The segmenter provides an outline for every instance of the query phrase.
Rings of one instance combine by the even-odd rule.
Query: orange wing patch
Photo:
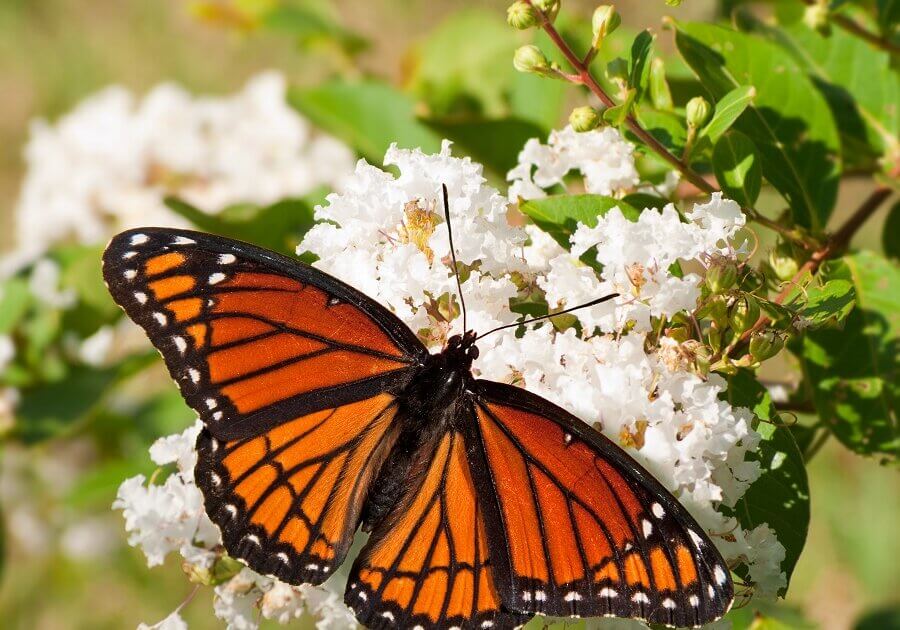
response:
[[[394,397],[388,394],[380,394],[371,398],[294,419],[254,438],[222,442],[204,431],[198,443],[200,458],[196,477],[206,499],[207,512],[222,530],[224,544],[231,555],[243,559],[254,569],[292,583],[321,583],[342,562],[357,527],[362,506],[370,485],[396,438],[394,419],[397,407]]]
[[[346,600],[362,623],[371,627],[473,628],[510,627],[523,621],[524,617],[503,611],[494,583],[494,568],[488,548],[483,517],[478,502],[463,438],[459,433],[447,433],[436,446],[426,471],[401,499],[392,513],[374,532],[356,562],[349,578]]]
[[[517,611],[555,615],[635,617],[671,625],[700,625],[723,615],[731,601],[731,588],[721,558],[690,517],[662,488],[631,476],[632,468],[649,477],[634,461],[627,464],[608,458],[599,447],[542,413],[492,401],[475,404],[485,463],[485,477],[490,478],[498,527],[487,532],[494,545],[508,546],[511,578],[500,581],[504,606]],[[507,395],[536,398],[509,386]]]
[[[214,435],[223,440],[249,437],[293,418],[326,407],[332,398],[340,403],[363,399],[378,391],[400,391],[426,352],[413,334],[383,308],[323,273],[229,239],[175,230],[149,229],[123,233],[114,238],[104,255],[104,277],[114,298],[146,331],[163,356],[183,395]]]

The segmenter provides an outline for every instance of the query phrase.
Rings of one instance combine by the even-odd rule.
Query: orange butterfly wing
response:
[[[221,439],[249,438],[281,423],[318,410],[367,398],[381,391],[401,391],[427,352],[411,331],[390,312],[356,290],[302,263],[238,241],[184,230],[145,228],[124,232],[113,239],[104,254],[104,278],[113,297],[134,321],[143,327],[164,358],[171,373],[189,404],[197,411],[211,432]]]
[[[117,235],[104,252],[104,278],[113,297],[146,332],[161,354],[187,402],[198,412],[207,427],[198,439],[199,461],[194,475],[205,497],[207,513],[221,529],[226,549],[254,569],[292,583],[320,583],[345,559],[369,491],[398,434],[396,394],[402,391],[428,353],[411,331],[387,310],[354,289],[302,263],[238,241],[184,230],[141,228]]]
[[[507,550],[495,556],[509,563],[496,569],[498,590],[505,605],[512,610],[561,616],[592,616],[613,615],[678,626],[696,626],[713,621],[726,613],[733,600],[733,585],[726,565],[706,534],[676,499],[631,458],[600,434],[553,404],[520,388],[478,380],[474,398],[481,451],[474,457],[479,495],[485,513],[490,547]]]
[[[397,436],[397,425],[394,421],[398,405],[394,396],[382,393],[371,398],[299,417],[251,438],[221,441],[205,430],[198,438],[199,461],[194,475],[204,495],[207,514],[221,529],[224,543],[230,554],[245,561],[254,570],[293,583],[322,583],[344,559],[358,525],[363,502]]]
[[[435,448],[419,451],[417,466],[421,470],[387,518],[377,526],[355,563],[350,575],[345,599],[362,623],[370,628],[477,629],[514,627],[524,622],[525,616],[503,610],[495,584],[495,561],[489,552],[484,519],[477,497],[467,454],[466,442],[460,432],[445,433]]]

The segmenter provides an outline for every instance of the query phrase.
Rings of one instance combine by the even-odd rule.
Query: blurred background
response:
[[[159,82],[174,81],[194,94],[227,95],[241,90],[249,78],[266,69],[279,69],[293,85],[313,85],[333,71],[373,73],[407,89],[421,73],[422,43],[449,15],[470,10],[474,20],[493,19],[503,29],[505,2],[435,2],[412,0],[340,0],[329,4],[337,23],[370,43],[366,51],[352,58],[303,44],[278,32],[249,29],[233,16],[206,11],[203,15],[182,0],[1,0],[0,13],[0,251],[15,244],[14,216],[26,167],[23,154],[34,118],[54,121],[90,95],[111,84],[125,86],[139,98]],[[31,446],[7,442],[0,453],[0,508],[2,512],[4,556],[0,586],[0,615],[6,628],[127,628],[164,618],[192,591],[174,555],[164,566],[148,570],[143,554],[127,545],[121,514],[110,509],[119,483],[128,475],[153,472],[145,451],[157,436],[183,429],[193,417],[163,377],[159,378],[164,394],[137,414],[101,413]],[[900,478],[895,470],[827,442],[809,465],[812,512],[810,535],[783,606],[798,613],[784,618],[786,626],[831,628],[900,628]],[[722,8],[713,0],[688,0],[679,8],[646,1],[617,3],[625,24],[634,28],[657,27],[662,15],[671,14],[683,19],[716,19]],[[191,628],[221,627],[210,611],[211,589],[203,589],[183,613]],[[835,222],[867,191],[844,185]],[[859,242],[878,250],[877,236],[885,217],[879,216],[858,235]],[[795,367],[784,362],[769,370],[772,381],[791,381]],[[590,14],[590,3],[565,0],[566,10]],[[508,64],[513,48],[501,48],[497,53]],[[659,46],[671,49],[671,38],[662,34]]]

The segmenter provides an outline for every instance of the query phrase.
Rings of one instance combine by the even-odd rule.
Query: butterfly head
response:
[[[469,330],[462,335],[454,335],[449,338],[446,346],[442,353],[455,363],[468,369],[470,368],[472,363],[479,355],[479,350],[475,343],[477,336],[474,331]]]

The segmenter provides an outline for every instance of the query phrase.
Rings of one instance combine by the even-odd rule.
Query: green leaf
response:
[[[426,124],[443,137],[452,140],[455,148],[468,155],[498,175],[501,180],[505,180],[506,173],[517,164],[517,156],[529,138],[542,138],[545,134],[540,127],[532,122],[513,118],[504,118],[493,120],[481,119],[459,120],[426,120]]]
[[[716,103],[713,115],[709,122],[700,132],[699,138],[707,138],[713,145],[730,128],[752,102],[756,94],[755,88],[751,86],[739,86],[727,93]]]
[[[519,209],[526,215],[533,220],[535,224],[550,235],[563,247],[567,249],[570,247],[570,238],[577,228],[579,222],[591,227],[596,226],[598,218],[603,216],[617,206],[628,220],[636,221],[641,212],[621,200],[599,195],[582,194],[580,195],[560,195],[527,201],[520,204]]]
[[[739,27],[758,34],[777,44],[813,79],[813,84],[826,99],[839,125],[846,167],[877,168],[875,157],[885,154],[890,162],[900,155],[900,110],[896,105],[900,100],[900,72],[888,53],[839,28],[833,28],[827,38],[803,24],[803,6],[798,3],[778,3],[776,11],[780,26],[762,22],[748,11],[740,10],[736,16]],[[863,19],[861,15],[852,19]]]
[[[498,19],[494,11],[480,8],[453,12],[407,53],[405,60],[406,74],[404,87],[418,99],[424,101],[435,118],[456,114],[477,114],[487,117],[500,117],[506,111],[506,95],[515,73],[511,63],[512,54],[518,43],[516,32]]]
[[[678,155],[682,153],[686,144],[687,134],[686,124],[683,116],[671,111],[663,111],[644,106],[637,106],[634,112],[640,125],[668,149]],[[638,138],[630,130],[626,130],[625,135],[631,142],[639,142]]]
[[[605,121],[609,124],[617,127],[622,125],[631,111],[637,93],[636,89],[632,88],[627,91],[624,101],[619,104],[604,110],[602,116]]]
[[[745,134],[732,129],[718,140],[713,149],[713,169],[722,190],[726,196],[736,201],[744,207],[753,207],[759,195],[761,187],[762,172],[759,156],[753,142]]]
[[[437,153],[441,147],[441,138],[417,118],[414,112],[414,102],[406,95],[383,83],[373,80],[357,82],[334,81],[312,88],[290,88],[288,95],[289,103],[317,126],[347,143],[373,164],[382,164],[386,150],[395,142],[402,148],[419,148],[428,153]]]
[[[805,303],[801,304],[798,312],[812,328],[817,328],[827,324],[835,324],[843,322],[855,306],[856,294],[853,284],[849,280],[835,279],[828,281],[821,286],[807,288]]]
[[[245,241],[289,255],[294,255],[296,246],[310,227],[314,224],[313,207],[324,199],[323,194],[315,194],[306,199],[287,199],[265,207],[248,204],[232,206],[215,215],[206,213],[177,198],[170,197],[165,200],[167,206],[202,230],[213,233]]]
[[[882,245],[885,255],[894,259],[900,259],[900,201],[894,204],[890,210],[884,225],[882,235]]]
[[[131,357],[112,367],[98,369],[82,366],[73,369],[61,380],[47,383],[23,390],[21,402],[18,408],[14,432],[26,443],[35,443],[59,435],[89,415],[101,402],[106,393],[112,388],[156,360],[156,352]]]
[[[314,4],[306,2],[301,4],[278,3],[274,8],[262,17],[261,26],[271,30],[284,33],[296,39],[299,46],[303,48],[313,48],[324,45],[335,44],[347,55],[354,55],[366,49],[369,45],[366,39],[342,26],[330,12],[325,10],[321,3]]]
[[[655,37],[648,30],[644,30],[635,37],[631,49],[631,57],[630,70],[628,80],[628,87],[635,89],[636,93],[635,100],[639,100],[648,86],[650,70],[650,64],[649,62]]]
[[[670,202],[669,200],[661,197],[645,193],[632,193],[623,197],[622,201],[636,209],[643,210],[648,208],[661,209]]]
[[[843,280],[852,282],[856,292],[856,308],[847,316],[842,330],[824,329],[811,331],[791,347],[798,356],[811,389],[813,401],[820,417],[838,439],[851,450],[864,455],[881,455],[895,460],[900,453],[900,430],[898,426],[897,411],[900,400],[900,354],[897,347],[900,334],[900,266],[871,252],[862,252],[829,264],[823,272],[832,281]]]
[[[656,57],[652,62],[650,67],[649,88],[651,102],[656,109],[664,111],[671,111],[674,106],[671,93],[665,73],[665,65],[662,59]]]
[[[33,300],[27,282],[24,278],[14,277],[0,285],[0,334],[7,334],[11,332],[24,316]]]
[[[762,438],[758,450],[752,457],[759,462],[762,473],[735,506],[734,513],[745,529],[751,529],[765,522],[773,529],[778,540],[785,548],[786,554],[781,566],[789,584],[792,573],[806,542],[810,516],[809,488],[807,474],[802,455],[789,429],[783,426],[767,391],[750,371],[742,370],[729,379],[728,400],[732,405],[749,408],[760,421],[756,428]]]
[[[699,23],[678,23],[675,41],[681,54],[697,75],[706,90],[717,101],[741,85],[754,85],[757,91],[755,105],[747,108],[733,126],[752,139],[760,153],[763,175],[788,200],[795,221],[816,231],[823,230],[834,206],[840,172],[840,145],[837,129],[827,104],[795,61],[779,47],[762,39],[733,31],[723,27]]]

